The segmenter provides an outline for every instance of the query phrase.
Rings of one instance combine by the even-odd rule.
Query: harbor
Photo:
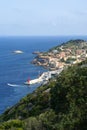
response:
[[[54,76],[56,76],[60,74],[62,72],[63,68],[60,68],[60,69],[52,71],[48,71],[43,73],[39,76],[40,77],[32,80],[28,79],[24,84],[29,85],[40,83],[44,82],[45,81],[49,81],[49,79],[50,79]]]

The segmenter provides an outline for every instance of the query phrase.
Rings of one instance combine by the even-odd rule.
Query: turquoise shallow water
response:
[[[48,71],[43,68],[32,64],[31,63],[31,62],[35,56],[32,52],[37,51],[46,51],[52,47],[53,47],[67,41],[71,39],[76,39],[78,38],[87,39],[84,35],[84,37],[74,37],[70,36],[64,37],[65,36],[59,37],[47,37],[43,36],[45,37],[0,37],[0,113],[4,112],[4,110],[18,102],[22,97],[29,93],[30,93],[35,90],[38,86],[38,83],[37,85],[33,85],[29,87],[24,85],[24,83],[30,76],[30,80],[31,79],[37,78],[39,70],[41,72]],[[11,53],[15,50],[21,50],[25,53],[21,54],[17,54]],[[8,86],[8,83],[17,85],[19,86]]]

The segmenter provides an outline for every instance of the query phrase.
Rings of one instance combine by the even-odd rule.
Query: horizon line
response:
[[[0,35],[0,37],[59,37],[66,36],[64,37],[71,36],[75,36],[73,37],[78,36],[87,36],[87,35]]]

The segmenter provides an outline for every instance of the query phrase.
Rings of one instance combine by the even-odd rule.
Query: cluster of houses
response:
[[[80,62],[84,60],[85,60],[86,56],[87,58],[87,43],[85,43],[86,46],[85,47],[83,46],[75,46],[67,47],[63,46],[63,45],[58,48],[59,49],[54,49],[46,53],[38,53],[38,58],[34,59],[34,61],[33,61],[35,64],[50,68],[52,70],[58,69],[60,68],[64,68],[66,66],[70,66],[71,64],[75,64]]]

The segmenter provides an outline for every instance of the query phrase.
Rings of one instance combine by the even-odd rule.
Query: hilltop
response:
[[[50,79],[50,81],[46,84],[42,85],[36,89],[33,93],[29,94],[22,99],[21,99],[19,103],[8,109],[0,116],[0,130],[86,130],[87,128],[87,122],[86,124],[87,116],[87,68],[87,59],[85,58],[86,59],[77,64],[73,64],[70,66],[64,69],[59,75],[54,78]]]

